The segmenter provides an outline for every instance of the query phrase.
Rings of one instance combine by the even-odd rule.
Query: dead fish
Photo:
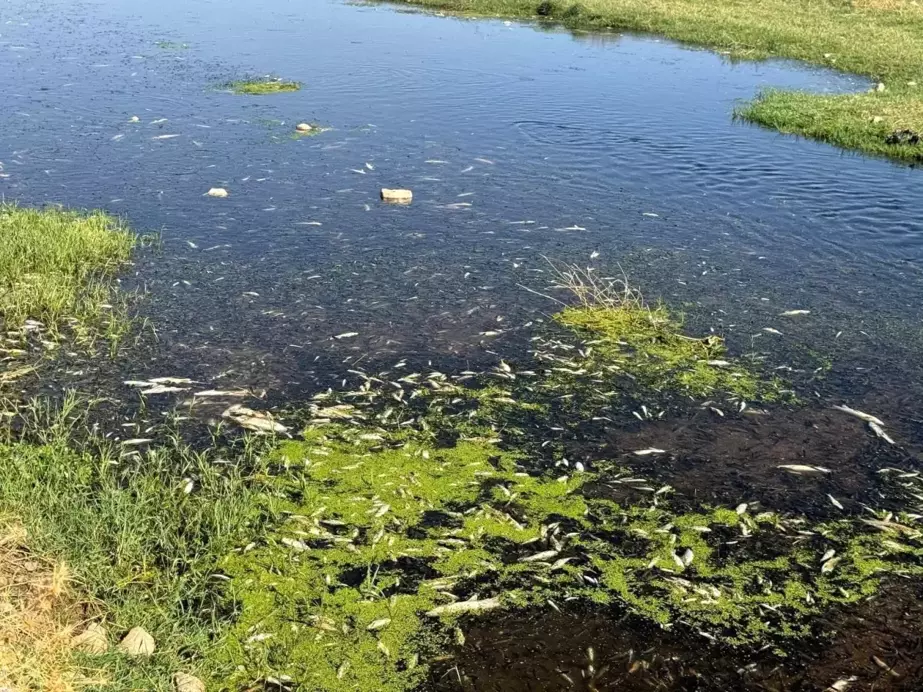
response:
[[[331,337],[338,340],[358,336],[359,332],[347,332]]]
[[[687,567],[692,564],[694,558],[694,554],[692,550],[687,548],[684,552],[680,558],[683,566]]]
[[[853,409],[844,405],[834,405],[832,408],[846,413],[869,423],[874,423],[880,426],[884,427],[886,423],[874,416],[855,409]]]
[[[206,390],[194,393],[193,397],[243,397],[250,396],[250,392],[247,390],[240,389],[238,390]]]
[[[768,327],[762,329],[762,331],[764,331],[771,334],[778,335],[782,335],[784,334],[780,331],[776,329]]]
[[[831,558],[824,562],[821,567],[821,573],[826,574],[831,572],[839,562],[841,558]]]
[[[880,425],[872,421],[869,421],[868,425],[875,435],[889,444],[895,444],[894,440],[886,433]]]
[[[894,677],[900,677],[900,674],[895,671],[894,668],[878,657],[874,655],[871,658],[873,663],[881,669],[889,673]]]
[[[366,630],[371,632],[376,631],[383,629],[388,626],[391,622],[391,618],[382,618],[372,621],[366,628]]]
[[[844,508],[842,504],[834,497],[832,495],[828,494],[827,496],[831,503],[836,507],[841,510],[845,509]]]
[[[517,561],[524,563],[534,562],[547,560],[557,556],[559,551],[555,550],[548,550],[521,558]]]
[[[644,456],[656,454],[663,454],[667,453],[666,451],[661,449],[655,448],[649,448],[647,449],[637,450],[631,453],[638,456]]]
[[[485,611],[497,608],[501,606],[500,598],[488,598],[486,599],[462,601],[439,606],[425,613],[430,617],[439,617],[443,615],[452,615],[471,612]]]
[[[851,676],[848,678],[841,678],[826,688],[825,692],[846,692],[852,683],[858,680],[857,676]]]
[[[779,465],[778,467],[794,473],[832,473],[829,469],[823,467],[793,464],[794,465]]]
[[[260,412],[253,410],[238,404],[230,407],[222,413],[222,417],[228,419],[244,428],[258,432],[286,433],[288,429],[274,420],[268,413]]]
[[[822,563],[827,561],[834,557],[836,553],[836,549],[828,549],[821,558]]]
[[[163,135],[152,137],[153,140],[163,140],[175,138],[181,136],[178,134],[165,134],[167,135]]]
[[[659,218],[659,215],[655,213],[651,212],[645,212],[641,214],[646,217],[657,218]]]
[[[474,160],[478,162],[490,165],[494,165],[494,161],[484,158],[475,158]]]
[[[789,310],[779,314],[782,316],[792,316],[805,315],[810,314],[810,310],[798,309]]]

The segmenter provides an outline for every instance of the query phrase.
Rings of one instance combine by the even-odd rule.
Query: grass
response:
[[[912,0],[712,0],[584,0],[577,2],[550,0],[405,0],[409,4],[472,15],[535,18],[560,23],[572,29],[654,32],[688,44],[715,49],[738,59],[790,58],[862,75],[885,85],[884,91],[830,96],[791,91],[770,91],[739,111],[740,117],[789,133],[795,133],[864,152],[909,161],[923,159],[923,145],[888,145],[884,140],[891,131],[905,129],[923,132],[923,7]]]
[[[172,690],[172,674],[181,671],[206,677],[214,670],[203,664],[229,612],[220,601],[214,572],[217,561],[246,538],[258,536],[263,516],[255,515],[252,495],[259,483],[247,483],[248,474],[259,471],[255,448],[244,445],[234,456],[235,466],[220,464],[218,449],[199,454],[176,441],[163,443],[151,452],[132,454],[89,434],[86,420],[87,404],[70,394],[58,407],[38,401],[19,412],[19,424],[29,441],[10,437],[0,445],[0,508],[21,520],[30,537],[29,546],[39,554],[49,555],[68,564],[83,599],[97,606],[92,609],[109,632],[113,645],[133,627],[141,626],[153,635],[158,649],[151,658],[131,659],[114,652],[71,661],[79,671],[110,680],[107,690]]]
[[[233,93],[243,95],[264,95],[295,92],[301,90],[301,83],[290,81],[284,81],[280,78],[274,78],[268,79],[262,78],[260,79],[247,79],[230,82],[227,86]]]
[[[4,204],[0,208],[0,316],[7,330],[20,329],[27,320],[35,320],[53,334],[66,326],[86,337],[95,326],[114,334],[124,326],[125,318],[114,303],[113,276],[129,259],[137,239],[119,219],[99,211],[85,213],[54,208],[34,209]]]

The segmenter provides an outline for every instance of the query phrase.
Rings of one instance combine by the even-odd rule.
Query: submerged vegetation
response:
[[[38,210],[6,204],[0,207],[0,318],[7,330],[21,329],[28,319],[37,327],[56,333],[66,328],[83,337],[88,337],[100,328],[114,336],[121,332],[127,320],[112,289],[115,272],[125,264],[138,240],[119,219],[99,211],[86,213],[53,208]]]
[[[896,131],[923,132],[923,10],[912,0],[838,2],[805,0],[770,0],[758,3],[721,0],[705,3],[690,0],[584,0],[580,2],[542,0],[406,0],[410,4],[469,14],[543,19],[558,22],[575,29],[657,32],[686,43],[713,48],[738,59],[791,58],[867,76],[882,86],[864,94],[823,95],[788,91],[769,91],[739,112],[745,118],[785,132],[799,134],[870,153],[905,160],[923,159],[923,143],[889,138]]]
[[[600,278],[589,270],[556,266],[558,284],[578,296],[534,337],[534,361],[463,373],[350,370],[340,389],[318,393],[306,410],[288,412],[303,427],[292,440],[252,437],[233,440],[216,431],[210,447],[200,452],[181,443],[173,422],[144,430],[148,437],[117,442],[92,430],[83,404],[69,396],[58,408],[38,401],[9,415],[19,433],[0,444],[0,511],[21,518],[35,550],[66,561],[91,604],[89,617],[112,643],[133,627],[144,626],[158,644],[154,654],[136,660],[110,650],[74,659],[124,689],[167,689],[177,670],[196,675],[218,689],[251,689],[256,685],[336,691],[362,689],[408,692],[445,670],[471,621],[510,611],[589,609],[614,616],[625,614],[662,628],[749,651],[767,648],[784,657],[797,641],[823,633],[823,612],[873,595],[888,575],[919,576],[923,571],[919,476],[894,468],[869,476],[890,510],[867,507],[864,514],[817,520],[748,502],[731,506],[703,503],[635,468],[635,461],[669,452],[652,448],[614,456],[605,440],[605,423],[657,419],[691,406],[743,410],[747,402],[773,406],[783,387],[760,362],[731,355],[719,337],[687,335],[665,305],[650,306],[620,278]],[[791,473],[825,473],[820,467],[791,465]]]
[[[299,91],[302,88],[300,82],[285,81],[280,78],[261,78],[257,79],[247,79],[230,82],[227,86],[233,93],[241,95],[266,95],[278,93],[286,93]]]

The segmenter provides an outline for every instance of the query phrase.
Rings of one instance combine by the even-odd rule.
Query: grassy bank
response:
[[[88,336],[99,328],[114,334],[124,326],[124,317],[113,303],[113,275],[129,258],[137,239],[118,219],[102,212],[83,213],[52,208],[34,209],[0,204],[0,319],[7,330],[19,330],[28,319],[38,322],[43,330],[55,334],[66,327],[79,336]]]
[[[467,14],[540,19],[557,22],[574,29],[623,30],[659,33],[686,43],[715,49],[740,59],[791,58],[863,75],[884,84],[884,90],[854,95],[823,96],[794,92],[768,92],[740,111],[742,117],[778,130],[810,137],[853,149],[909,161],[923,158],[923,143],[888,144],[888,135],[904,129],[923,132],[923,7],[909,0],[767,0],[763,2],[728,0],[701,2],[694,0],[541,0],[406,0],[409,4]]]

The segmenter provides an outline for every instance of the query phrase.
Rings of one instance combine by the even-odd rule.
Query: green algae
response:
[[[223,667],[236,670],[226,684],[231,687],[257,680],[290,680],[309,689],[402,691],[417,688],[472,615],[427,616],[430,610],[459,600],[498,599],[503,609],[538,609],[578,603],[630,613],[666,628],[681,628],[729,645],[773,649],[782,656],[790,643],[819,633],[819,616],[832,607],[868,599],[888,576],[923,576],[923,533],[908,526],[917,515],[891,517],[883,512],[868,524],[851,517],[819,523],[747,507],[671,506],[672,492],[601,456],[589,471],[568,461],[548,434],[580,436],[587,421],[621,399],[651,401],[663,394],[693,402],[724,396],[731,401],[777,401],[787,383],[762,375],[759,364],[731,356],[720,337],[691,338],[665,308],[636,305],[566,308],[554,319],[580,341],[556,335],[538,342],[535,371],[504,363],[482,376],[410,373],[393,380],[356,373],[362,381],[358,389],[315,396],[303,441],[284,442],[276,451],[270,516],[286,516],[262,539],[229,555],[221,567],[230,579],[227,593],[239,614],[224,651]],[[633,501],[614,500],[619,488],[632,490]]]
[[[753,366],[738,359],[730,358],[723,339],[715,334],[697,338],[683,334],[681,321],[675,318],[664,306],[648,307],[641,305],[628,304],[617,306],[586,306],[566,308],[555,315],[556,321],[592,340],[593,351],[585,366],[603,367],[616,374],[621,373],[643,387],[656,392],[670,392],[702,398],[718,394],[728,394],[744,400],[760,400],[769,401],[778,399],[781,382],[775,379],[761,378]]]
[[[301,90],[301,82],[285,81],[280,78],[273,79],[247,79],[230,82],[227,86],[233,93],[241,95],[264,95],[295,92]]]
[[[274,460],[288,470],[279,480],[272,514],[288,517],[258,545],[250,545],[228,557],[222,567],[230,578],[228,592],[240,613],[225,650],[227,666],[237,670],[229,685],[264,679],[293,680],[314,690],[378,689],[392,691],[411,690],[425,679],[433,658],[465,619],[427,617],[428,610],[459,600],[499,598],[506,608],[534,608],[575,601],[623,609],[666,627],[687,626],[708,638],[735,645],[776,646],[781,654],[786,640],[815,635],[817,616],[833,605],[856,602],[874,593],[885,574],[923,575],[923,539],[917,530],[891,546],[880,532],[849,519],[810,526],[768,512],[751,515],[747,508],[706,507],[687,513],[671,509],[667,492],[651,493],[650,500],[624,505],[587,491],[590,486],[640,480],[613,466],[596,473],[550,474],[531,470],[528,457],[483,439],[438,446],[422,426],[370,427],[330,424],[306,429],[304,441],[283,443]],[[727,548],[759,539],[779,542],[776,555]]]

